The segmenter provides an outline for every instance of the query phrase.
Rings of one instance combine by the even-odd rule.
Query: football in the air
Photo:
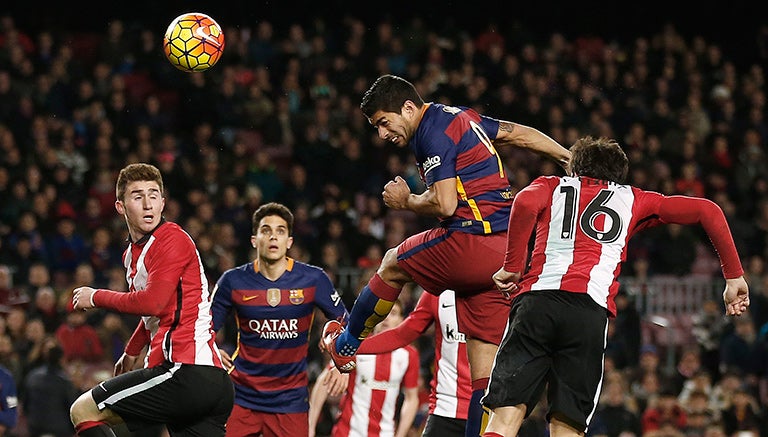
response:
[[[170,63],[180,70],[187,72],[199,72],[207,70],[218,62],[224,50],[225,42],[223,31],[217,22],[205,13],[190,12],[178,16],[170,24],[165,32],[163,46],[165,54]]]

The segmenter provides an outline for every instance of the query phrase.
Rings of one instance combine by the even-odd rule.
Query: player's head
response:
[[[132,241],[136,241],[150,233],[161,223],[165,200],[163,196],[163,181],[160,171],[153,165],[142,163],[134,163],[123,168],[118,175],[116,186],[116,200],[115,205],[117,212],[125,217],[128,228]]]
[[[259,259],[269,262],[272,261],[279,261],[285,258],[287,251],[291,246],[293,242],[292,233],[294,218],[292,213],[288,207],[278,203],[272,202],[263,205],[256,210],[253,215],[253,233],[251,237],[252,246],[257,250]]]
[[[290,209],[285,205],[275,202],[270,202],[261,206],[253,213],[252,220],[252,230],[254,235],[258,232],[262,219],[268,216],[276,216],[281,218],[285,223],[289,236],[292,235],[292,230],[294,222],[294,216]]]
[[[400,77],[392,75],[385,75],[378,78],[365,93],[360,104],[360,108],[371,124],[376,127],[380,138],[400,146],[407,145],[421,118],[421,113],[424,101],[414,86],[406,80]]]
[[[570,149],[571,155],[570,166],[573,173],[578,176],[583,176],[620,183],[624,183],[628,172],[628,159],[625,153],[615,140],[605,137],[596,138],[591,136],[586,136],[577,140]]]
[[[121,170],[118,176],[116,186],[116,197],[119,201],[124,200],[128,184],[132,182],[145,181],[158,183],[157,184],[161,194],[163,193],[163,181],[161,173],[158,168],[150,164],[140,163],[135,163],[128,165]]]

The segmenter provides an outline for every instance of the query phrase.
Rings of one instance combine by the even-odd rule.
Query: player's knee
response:
[[[99,411],[89,392],[85,392],[73,402],[70,408],[70,417],[72,424],[76,426],[80,423],[85,421],[98,420]]]
[[[397,258],[397,248],[392,248],[387,251],[384,256],[377,272],[381,279],[388,283],[402,283],[407,282],[411,279],[406,272],[398,265]]]

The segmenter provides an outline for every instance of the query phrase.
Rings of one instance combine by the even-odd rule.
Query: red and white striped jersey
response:
[[[606,308],[613,317],[616,313],[614,299],[619,287],[618,278],[622,263],[626,258],[627,244],[630,238],[642,229],[666,223],[702,224],[720,257],[724,277],[731,279],[743,275],[743,270],[727,222],[720,208],[707,199],[684,196],[668,196],[626,185],[585,177],[541,176],[515,196],[508,234],[508,243],[504,269],[509,272],[524,272],[529,239],[535,225],[536,236],[528,270],[520,281],[520,292],[550,289],[589,294],[595,302]]]
[[[155,230],[138,241],[130,243],[123,255],[123,259],[129,288],[128,292],[122,292],[100,289],[93,296],[96,306],[143,317],[125,348],[129,355],[138,355],[144,346],[150,344],[144,365],[153,367],[167,360],[174,363],[208,365],[223,367],[212,327],[211,305],[208,284],[200,257],[193,240],[180,226],[171,222],[162,222]]]
[[[395,417],[398,397],[402,388],[414,388],[418,386],[419,364],[419,353],[413,346],[406,346],[389,353],[373,355],[360,354],[356,356],[356,369],[350,374],[349,387],[340,401],[340,413],[332,432],[332,437],[393,437],[396,429]]]
[[[440,329],[435,331],[435,357],[434,376],[431,382],[432,389],[430,393],[430,408],[429,413],[445,417],[466,419],[472,392],[472,384],[466,348],[466,336],[458,330],[455,293],[453,290],[444,290],[438,297],[424,291],[416,310],[423,300],[424,305],[428,305],[435,316],[435,322]]]

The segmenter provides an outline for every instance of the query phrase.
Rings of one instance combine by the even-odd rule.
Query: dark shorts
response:
[[[171,436],[224,436],[226,421],[233,407],[234,391],[230,377],[225,370],[211,366],[165,363],[155,367],[136,370],[115,377],[101,383],[91,390],[92,396],[100,410],[106,407],[121,416],[130,430],[134,431],[159,424],[166,424]]]
[[[463,419],[451,418],[432,414],[427,417],[426,424],[421,437],[464,437],[467,420]]]
[[[499,345],[506,326],[511,303],[496,289],[491,276],[502,266],[506,247],[506,234],[476,235],[439,228],[434,228],[407,238],[398,248],[398,265],[404,270],[426,291],[433,294],[439,294],[442,290],[451,289],[456,292],[458,322],[460,331],[469,337]]]
[[[526,292],[514,299],[510,319],[510,327],[499,349],[491,376],[487,393],[483,399],[484,406],[492,408],[525,404],[527,408],[526,417],[530,414],[541,398],[543,391],[547,388],[548,420],[555,414],[561,420],[578,429],[585,430],[595,411],[603,375],[603,363],[608,321],[607,311],[587,295],[556,290]]]

